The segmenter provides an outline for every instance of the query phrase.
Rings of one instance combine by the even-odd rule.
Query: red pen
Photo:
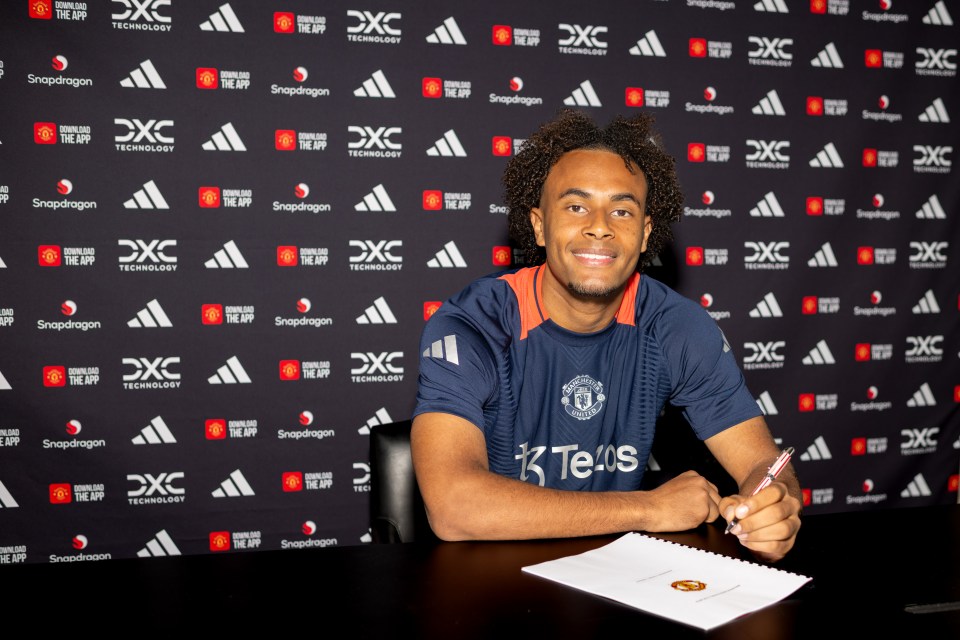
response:
[[[764,477],[758,484],[751,494],[751,496],[756,495],[765,488],[775,479],[776,479],[786,466],[791,458],[794,451],[794,447],[787,447],[768,469]],[[724,533],[729,533],[732,528],[740,521],[735,516],[728,524]]]

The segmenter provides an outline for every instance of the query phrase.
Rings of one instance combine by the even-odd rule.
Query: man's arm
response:
[[[487,540],[576,537],[639,530],[655,532],[686,530],[717,519],[720,497],[715,486],[695,472],[687,471],[650,492],[585,492],[556,490],[501,476],[489,470],[487,452],[482,430],[465,419],[446,413],[424,413],[414,418],[411,436],[411,447],[417,478],[431,526],[439,538],[446,540]]]
[[[739,495],[724,497],[719,504],[720,513],[728,522],[737,516],[739,523],[730,532],[740,538],[742,544],[764,559],[770,561],[780,560],[792,547],[799,529],[802,500],[799,484],[792,465],[787,466],[776,481],[755,496],[750,495],[780,453],[762,417],[757,417],[734,426],[706,440],[708,448],[736,482],[739,488]]]

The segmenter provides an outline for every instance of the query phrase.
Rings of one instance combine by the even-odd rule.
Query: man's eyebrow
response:
[[[569,196],[576,196],[581,198],[588,199],[592,197],[590,193],[579,188],[570,188],[560,193],[558,199],[562,199]],[[635,195],[629,192],[625,192],[612,195],[610,198],[611,201],[616,202],[631,201],[640,206],[643,204]]]

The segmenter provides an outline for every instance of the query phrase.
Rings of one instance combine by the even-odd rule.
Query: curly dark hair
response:
[[[642,271],[673,237],[670,225],[681,218],[683,198],[676,171],[674,158],[665,152],[659,135],[652,128],[654,117],[643,113],[627,118],[619,115],[602,130],[584,113],[571,109],[562,109],[555,119],[542,125],[539,130],[526,140],[516,155],[507,164],[502,179],[505,190],[505,201],[509,209],[508,218],[510,236],[530,264],[541,264],[545,259],[544,249],[537,244],[529,217],[530,209],[539,206],[543,187],[549,172],[563,154],[576,149],[606,150],[618,154],[630,169],[633,163],[642,171],[647,183],[646,214],[653,220],[646,251],[639,258],[637,269]]]

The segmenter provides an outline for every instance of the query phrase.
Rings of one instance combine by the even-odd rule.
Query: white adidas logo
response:
[[[766,318],[773,317],[784,317],[780,306],[773,293],[769,291],[754,309],[750,310],[748,315],[753,318],[762,317]]]
[[[397,210],[382,183],[374,187],[372,191],[365,196],[363,200],[355,205],[355,211],[380,211],[395,212]]]
[[[1,371],[0,373],[0,390],[12,390],[11,386]]]
[[[209,19],[200,24],[200,29],[206,31],[242,33],[245,30],[228,2],[220,6],[218,10],[209,16]]]
[[[933,194],[922,206],[919,210],[916,211],[916,217],[923,219],[946,219],[946,214],[937,196]]]
[[[563,104],[570,106],[581,106],[600,107],[602,105],[590,81],[586,80],[580,84],[579,88],[573,91],[572,95],[563,100]]]
[[[435,31],[426,37],[426,42],[436,44],[447,44],[466,45],[467,43],[458,25],[453,17],[449,17],[444,20],[442,24],[434,30]]]
[[[451,156],[464,157],[468,155],[460,142],[454,130],[450,129],[444,133],[443,137],[436,141],[426,152],[428,156]]]
[[[770,90],[761,101],[751,109],[752,113],[760,115],[767,115],[786,116],[785,110],[779,97],[776,90]]]
[[[825,340],[819,340],[814,347],[802,360],[802,364],[807,365],[812,365],[835,364],[836,361]]]
[[[444,248],[437,252],[435,256],[427,262],[427,266],[431,268],[449,268],[454,267],[463,268],[468,267],[458,248],[452,240],[444,244]]]
[[[357,430],[360,435],[369,435],[371,428],[381,424],[388,424],[394,421],[387,411],[385,407],[382,407],[376,411],[373,417],[369,418],[366,423]]]
[[[395,98],[396,96],[392,88],[382,70],[377,70],[358,88],[354,90],[354,95],[358,97],[385,98]]]
[[[934,406],[937,404],[930,387],[928,383],[924,382],[920,387],[906,403],[906,407],[921,407]]]
[[[20,507],[9,491],[1,481],[0,484],[0,508],[11,508]]]
[[[133,445],[158,444],[171,444],[177,442],[171,431],[163,420],[161,416],[157,416],[151,420],[149,424],[141,429],[140,434],[132,438]]]
[[[805,461],[827,460],[833,458],[822,436],[818,436],[810,447],[800,456],[800,460]]]
[[[665,57],[666,53],[654,30],[650,30],[644,34],[642,38],[637,41],[636,45],[629,49],[630,55],[645,56]]]
[[[753,5],[754,11],[764,12],[789,13],[789,12],[784,0],[761,0]]]
[[[919,122],[938,123],[949,123],[950,119],[945,107],[943,100],[938,96],[918,117]]]
[[[213,491],[211,495],[216,498],[246,496],[252,496],[256,494],[239,469],[236,469],[222,482],[218,488]]]
[[[749,210],[749,214],[753,217],[784,217],[785,215],[783,210],[774,193],[771,191],[764,195],[762,200],[758,202],[756,206]]]
[[[214,150],[221,151],[245,151],[247,150],[242,140],[231,123],[227,123],[208,140],[202,144],[202,149],[210,151]]]
[[[1,256],[0,259],[0,268],[7,268],[6,264],[5,263],[2,258]]]
[[[844,164],[837,151],[833,143],[829,142],[824,147],[814,158],[809,161],[809,166],[817,168],[843,168]]]
[[[364,313],[356,318],[356,324],[396,324],[398,321],[390,308],[386,302],[385,298],[381,296],[374,301],[373,305],[367,307]]]
[[[832,248],[828,241],[821,246],[821,247],[807,263],[808,266],[813,267],[837,267],[838,263],[835,256]]]
[[[252,382],[240,362],[236,356],[232,356],[227,360],[225,364],[218,369],[216,374],[208,378],[208,384],[235,384],[240,383],[244,384]]]
[[[175,556],[180,556],[181,552],[170,536],[164,529],[156,534],[154,538],[147,542],[144,548],[137,551],[137,557],[152,557]]]
[[[931,496],[932,493],[925,479],[921,473],[918,473],[908,484],[906,488],[900,492],[900,497],[904,498],[917,497],[922,497]]]
[[[127,209],[169,209],[170,207],[156,185],[153,179],[143,184],[142,188],[135,192],[132,198],[124,202],[123,206]]]
[[[932,290],[932,289],[926,291],[917,304],[912,307],[912,313],[917,314],[931,314],[940,313],[941,309]]]
[[[939,0],[928,12],[921,20],[923,24],[939,26],[951,26],[954,24],[943,0]]]
[[[249,266],[233,240],[224,243],[223,249],[218,250],[214,255],[215,256],[204,263],[206,268],[216,269],[217,268],[248,268]]]
[[[764,391],[756,400],[756,401],[762,412],[766,415],[778,415],[778,411],[768,391]]]
[[[810,62],[811,66],[825,68],[843,68],[844,66],[842,61],[833,42],[829,42]]]
[[[148,327],[152,328],[159,327],[173,327],[172,323],[156,298],[147,303],[146,307],[138,312],[136,317],[128,321],[127,326],[134,328],[141,328]]]
[[[150,59],[144,61],[125,78],[119,82],[122,87],[129,88],[166,89],[166,86]]]
[[[439,340],[434,341],[431,346],[424,350],[422,354],[423,357],[443,359],[454,364],[459,365],[458,353],[456,339],[456,335],[448,335]]]

